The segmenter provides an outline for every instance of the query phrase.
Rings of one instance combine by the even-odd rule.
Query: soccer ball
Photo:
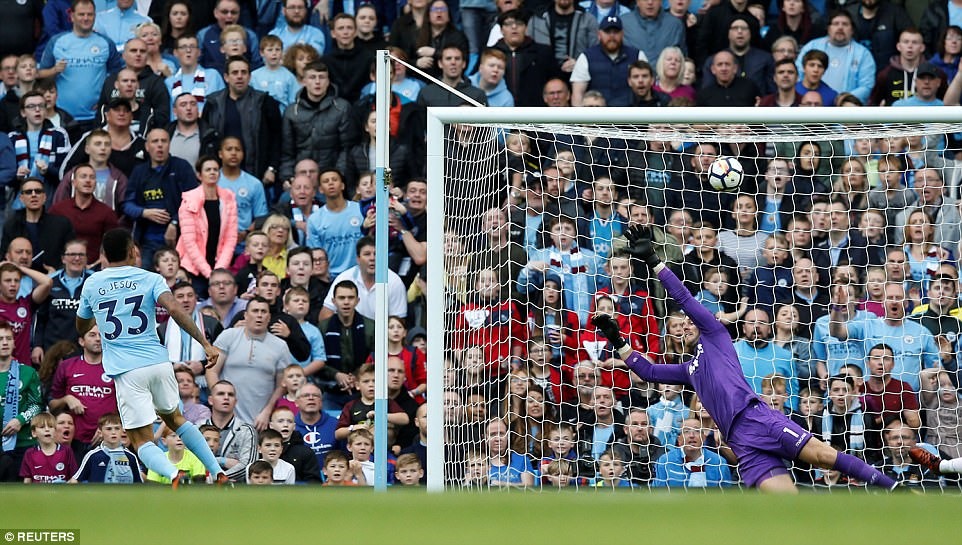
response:
[[[718,156],[709,168],[708,178],[711,185],[717,191],[729,192],[738,190],[741,185],[744,174],[743,167],[736,158],[724,156]]]

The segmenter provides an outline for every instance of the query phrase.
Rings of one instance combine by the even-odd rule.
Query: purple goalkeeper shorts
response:
[[[740,476],[746,484],[753,487],[770,477],[789,473],[784,460],[795,460],[812,435],[783,414],[775,411],[760,401],[744,410],[737,418],[730,431],[730,436],[727,442],[737,457]]]

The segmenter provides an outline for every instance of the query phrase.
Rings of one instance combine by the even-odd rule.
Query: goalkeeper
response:
[[[596,314],[591,321],[612,344],[630,369],[648,382],[686,385],[692,387],[719,427],[729,446],[737,457],[740,474],[745,483],[765,491],[796,491],[795,485],[783,460],[798,460],[823,468],[836,470],[868,484],[891,489],[896,485],[895,481],[854,456],[836,451],[782,414],[773,410],[759,399],[746,380],[727,329],[689,293],[680,280],[656,256],[649,227],[632,226],[626,232],[629,253],[642,260],[661,282],[669,294],[689,316],[685,326],[687,337],[691,332],[699,336],[693,359],[681,364],[654,364],[626,344],[615,321],[608,315]]]

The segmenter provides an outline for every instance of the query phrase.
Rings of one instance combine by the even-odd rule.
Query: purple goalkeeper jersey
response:
[[[691,386],[698,395],[705,409],[710,413],[723,435],[727,438],[735,418],[754,401],[759,399],[745,379],[740,363],[727,329],[703,306],[694,298],[680,280],[666,267],[657,274],[670,296],[678,302],[700,332],[700,337],[693,360],[681,364],[654,364],[635,350],[625,361],[628,367],[645,380],[651,382],[686,385]]]

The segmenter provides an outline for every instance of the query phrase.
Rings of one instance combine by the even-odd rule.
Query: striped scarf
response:
[[[205,98],[206,93],[205,76],[204,68],[198,66],[195,71],[193,77],[193,85],[189,92],[197,99],[198,108],[202,108]],[[174,100],[183,93],[183,74],[181,69],[173,76],[176,78],[172,86],[171,96]]]
[[[586,272],[587,268],[583,260],[584,259],[579,250],[578,247],[572,247],[569,253],[569,272],[572,274],[577,274]],[[559,252],[555,251],[550,253],[549,259],[550,266],[560,268],[564,271],[564,256]]]
[[[31,169],[31,175],[37,175],[40,173],[34,171],[34,165],[35,159],[41,159],[49,164],[53,149],[53,136],[48,130],[41,130],[39,141],[39,149],[37,155],[33,156],[29,147],[29,140],[26,133],[22,132],[11,133],[11,138],[13,141],[17,165],[18,167],[27,167]]]

